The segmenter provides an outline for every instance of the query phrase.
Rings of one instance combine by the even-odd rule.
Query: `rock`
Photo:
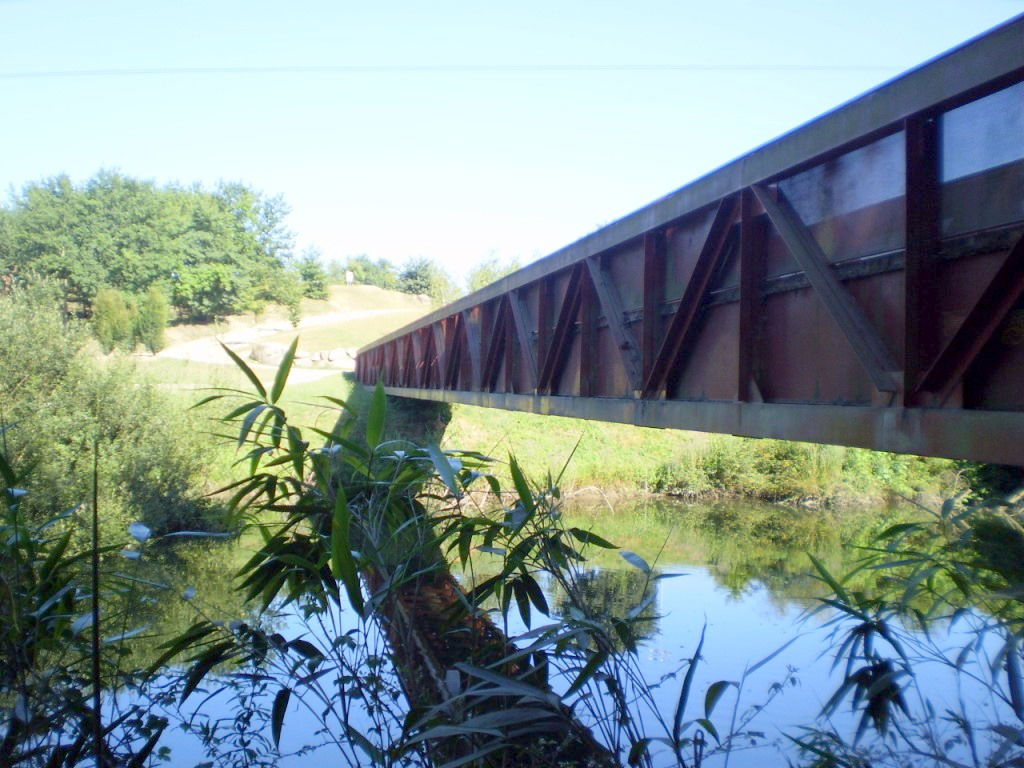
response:
[[[253,343],[249,358],[261,364],[271,365],[275,365],[279,364],[288,348],[286,345],[272,342]]]

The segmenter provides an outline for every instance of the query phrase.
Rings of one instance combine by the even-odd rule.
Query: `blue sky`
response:
[[[240,180],[271,194],[282,194],[294,209],[289,222],[301,245],[316,245],[328,260],[360,252],[399,261],[420,255],[437,259],[457,275],[489,254],[529,261],[566,244],[915,65],[1024,11],[1024,0],[640,2],[400,2],[120,1],[0,0],[0,186],[8,190],[62,171],[81,181],[103,167],[162,182]],[[637,69],[637,65],[685,65],[681,68]]]

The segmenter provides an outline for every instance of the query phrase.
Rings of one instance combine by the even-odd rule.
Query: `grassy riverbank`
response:
[[[645,428],[515,412],[392,399],[388,437],[480,451],[504,462],[511,453],[532,477],[558,476],[563,470],[562,486],[569,490],[596,487],[607,493],[651,492],[691,498],[738,496],[838,506],[875,505],[896,495],[941,494],[957,482],[955,462],[872,452],[865,450]],[[333,286],[329,302],[304,301],[304,315],[325,321],[299,331],[280,332],[269,339],[283,343],[299,333],[301,347],[313,350],[362,345],[425,309],[409,296],[366,286]],[[211,387],[244,387],[244,376],[232,365],[162,356],[139,364],[182,403],[194,403]],[[358,411],[365,411],[366,395],[349,377],[334,372],[313,382],[295,374],[286,391],[293,420],[327,430],[338,416],[319,395],[346,399]],[[211,480],[228,482],[236,454],[230,445],[218,444],[218,457],[210,469]],[[255,366],[260,375],[270,380],[274,369]],[[201,413],[211,418],[221,414],[208,408]],[[508,478],[503,463],[495,471]]]
[[[759,440],[676,430],[655,429],[474,407],[390,399],[389,437],[424,442],[438,442],[444,447],[478,450],[500,460],[494,471],[507,481],[505,462],[510,454],[515,456],[528,475],[538,480],[564,472],[560,486],[569,491],[595,487],[612,494],[658,493],[693,499],[741,497],[838,507],[876,505],[896,497],[929,497],[949,491],[958,481],[957,466],[954,461],[891,454],[861,449],[772,440]],[[367,394],[346,381],[346,396],[361,411]]]

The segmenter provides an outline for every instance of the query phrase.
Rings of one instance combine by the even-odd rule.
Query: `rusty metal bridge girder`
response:
[[[567,247],[360,350],[356,376],[367,385],[382,379],[390,394],[637,424],[868,447],[884,450],[1024,465],[1024,17],[1019,17]]]

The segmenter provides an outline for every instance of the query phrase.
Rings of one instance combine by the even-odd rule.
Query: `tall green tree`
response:
[[[97,292],[93,308],[93,330],[104,352],[108,353],[117,348],[130,352],[135,347],[136,320],[137,310],[132,298],[116,289],[104,287]]]
[[[165,345],[165,331],[171,316],[171,309],[169,301],[165,293],[159,286],[153,284],[138,303],[138,311],[136,325],[136,335],[147,350],[154,354],[163,349]]]
[[[459,293],[457,286],[450,276],[433,260],[425,258],[416,258],[408,261],[404,266],[398,277],[398,287],[402,292],[419,295],[426,295],[438,303],[446,303],[455,299]]]
[[[64,288],[67,301],[88,311],[100,288],[111,287],[138,296],[155,286],[165,290],[180,315],[197,319],[252,310],[262,302],[278,300],[279,278],[292,259],[293,236],[284,223],[289,209],[280,197],[268,197],[242,184],[223,184],[211,192],[199,187],[163,186],[103,170],[84,184],[76,185],[65,175],[29,184],[4,207],[0,222],[0,265],[9,272],[32,273],[56,278]]]
[[[518,259],[514,258],[503,261],[492,255],[472,267],[467,276],[467,287],[470,292],[474,292],[519,269],[521,265]]]
[[[307,249],[297,264],[297,269],[302,285],[303,295],[308,298],[320,300],[328,299],[327,280],[327,274],[319,257],[319,253],[314,249]]]
[[[388,260],[383,258],[373,261],[365,253],[347,258],[346,270],[352,272],[356,283],[367,285],[373,285],[385,289],[394,290],[399,288],[398,272],[394,264]]]

